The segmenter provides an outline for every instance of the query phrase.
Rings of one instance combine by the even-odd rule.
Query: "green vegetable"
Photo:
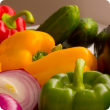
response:
[[[110,110],[110,90],[108,93],[107,91],[104,95],[105,108],[105,110]]]
[[[65,41],[76,28],[78,26],[80,19],[80,15],[79,8],[77,6],[73,5],[66,5],[68,6],[64,6],[62,7],[51,15],[44,23],[39,26],[39,28],[37,28],[37,31],[41,31],[45,32],[49,34],[54,38],[56,45]]]
[[[55,75],[49,80],[45,83],[41,90],[39,104],[38,103],[39,110],[106,110],[110,105],[110,76],[106,74],[103,74],[97,71],[88,71],[84,73],[83,72],[85,61],[82,59],[77,59],[76,63],[75,70],[74,72],[70,72],[63,74],[65,73],[60,73]]]
[[[94,48],[94,53],[98,60],[98,70],[101,72],[105,73],[110,74],[110,26],[107,27],[100,32],[97,36],[96,43],[95,41]]]
[[[105,47],[105,44],[109,41],[110,37],[110,24],[109,26],[103,29],[97,36],[95,40],[94,47],[94,53],[97,58],[99,58],[99,57],[102,53]],[[109,49],[110,49],[110,48],[109,47]]]
[[[91,18],[81,18],[78,26],[72,33],[69,38],[68,41],[73,47],[76,46],[82,46],[87,47],[91,46],[94,42],[97,35],[98,30],[98,26],[96,21]]]

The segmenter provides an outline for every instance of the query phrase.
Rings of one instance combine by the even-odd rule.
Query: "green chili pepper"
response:
[[[75,70],[74,72],[70,72],[63,74],[65,73],[60,73],[55,75],[43,85],[40,95],[39,104],[38,103],[39,110],[106,110],[110,105],[110,76],[97,71],[88,71],[83,73],[85,62],[83,59],[77,59],[76,63]]]

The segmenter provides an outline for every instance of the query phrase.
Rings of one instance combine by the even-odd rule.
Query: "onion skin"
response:
[[[19,103],[23,110],[34,110],[34,109],[36,110],[38,103],[40,93],[41,89],[41,86],[39,82],[30,74],[24,70],[20,70],[22,69],[18,70],[11,70],[5,71],[0,73],[0,93],[4,93],[12,97],[13,98]]]
[[[14,99],[8,95],[6,94],[0,93],[0,105],[1,109],[6,110],[22,110],[22,109],[18,102]]]

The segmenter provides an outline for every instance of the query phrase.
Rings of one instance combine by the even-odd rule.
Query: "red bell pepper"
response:
[[[34,18],[32,14],[28,11],[26,10],[19,12],[16,14],[14,10],[10,7],[6,5],[0,5],[0,43],[11,35],[17,32],[21,31],[26,30],[26,25],[25,21],[28,23],[34,23]],[[21,17],[19,17],[23,15],[26,15],[26,19],[25,20]]]

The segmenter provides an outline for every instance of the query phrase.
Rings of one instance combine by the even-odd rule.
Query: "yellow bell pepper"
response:
[[[84,59],[86,62],[86,64],[84,68],[84,72],[86,71],[93,70],[97,70],[97,60],[93,54],[86,48],[82,47],[73,47],[71,48],[59,50],[56,51],[51,53],[44,57],[43,58],[31,63],[31,64],[24,68],[24,69],[36,78],[37,78],[37,79],[40,83],[43,86],[47,80],[48,81],[53,75],[60,73],[64,73],[72,71],[74,71],[75,65],[76,58],[77,59],[81,58]]]
[[[39,51],[43,51],[49,53],[50,53],[52,48],[55,46],[55,42],[52,36],[44,32],[30,30],[26,30],[24,31],[18,32],[14,34],[8,38],[3,41],[0,46],[0,56],[1,70],[3,71],[13,69],[18,69],[23,68],[30,64],[31,62],[32,64],[32,56],[38,52]]]

